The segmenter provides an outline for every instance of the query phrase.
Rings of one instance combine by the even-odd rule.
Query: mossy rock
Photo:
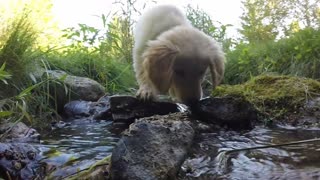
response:
[[[253,78],[247,82],[243,84],[235,85],[222,85],[218,87],[213,91],[212,95],[221,97],[228,96],[239,98],[242,98],[252,103],[263,115],[267,116],[272,119],[277,118],[282,118],[289,114],[296,113],[300,107],[304,106],[307,101],[316,97],[320,97],[320,82],[312,79],[298,77],[286,76],[265,75],[261,75]]]

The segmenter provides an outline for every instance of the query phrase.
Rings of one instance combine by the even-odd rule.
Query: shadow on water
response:
[[[196,137],[196,142],[193,147],[192,157],[187,159],[184,163],[182,169],[184,172],[181,176],[185,179],[320,179],[320,141],[280,147],[276,147],[261,149],[246,150],[229,153],[224,153],[224,151],[275,144],[280,144],[309,139],[320,138],[320,129],[309,130],[297,129],[282,127],[272,129],[268,129],[261,127],[256,127],[255,129],[246,132],[220,131],[216,133],[207,133],[201,134]]]

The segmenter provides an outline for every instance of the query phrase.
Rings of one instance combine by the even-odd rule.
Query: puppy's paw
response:
[[[140,88],[137,93],[136,95],[138,99],[140,99],[144,101],[150,101],[155,100],[155,95],[151,89],[147,88]]]

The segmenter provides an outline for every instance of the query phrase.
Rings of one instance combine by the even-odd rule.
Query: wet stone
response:
[[[181,121],[182,117],[177,113],[168,115],[162,116],[154,116],[137,120],[135,123],[131,124],[129,130],[127,130],[117,144],[112,153],[110,173],[112,179],[119,179],[123,180],[128,179],[142,180],[149,179],[175,179],[176,175],[179,170],[181,165],[186,157],[188,151],[191,146],[194,135],[194,131],[190,124],[190,122],[186,120]]]
[[[155,115],[165,115],[170,113],[179,112],[179,110],[177,104],[169,102],[160,102],[142,101],[134,97],[130,96],[114,96],[110,97],[110,107],[112,115],[114,122],[121,122],[130,124],[131,123],[136,119],[144,117],[147,117]]]
[[[110,110],[110,106],[109,102],[108,97],[103,97],[105,98],[102,98],[96,102],[78,100],[67,103],[64,107],[64,112],[67,117],[68,118],[72,119],[76,119],[88,117],[92,117],[92,119],[99,120],[108,120],[112,118],[112,116]]]
[[[75,100],[77,101],[72,101],[68,103],[64,106],[64,111],[67,116],[67,117],[71,118],[69,117],[77,118],[86,117],[90,116],[90,107],[92,103],[93,102],[87,101]]]
[[[76,100],[95,101],[105,94],[105,92],[103,86],[94,80],[90,79],[90,78],[74,76],[70,75],[63,71],[59,70],[47,70],[43,75],[43,76],[51,78],[63,83],[63,85],[60,83],[55,82],[57,81],[50,81],[49,88],[52,89],[51,93],[52,97],[55,97],[55,101],[53,102],[56,106],[58,110],[59,113],[63,111],[64,105],[71,100]],[[66,90],[66,86],[69,90],[67,93]]]
[[[4,139],[1,139],[5,142],[13,142],[28,143],[26,142],[33,143],[39,143],[40,141],[40,134],[34,129],[29,127],[25,124],[22,122],[20,122],[16,124],[14,123],[9,123],[1,124],[0,129],[0,134],[5,134]]]
[[[44,172],[41,172],[41,167],[39,163],[40,158],[39,152],[36,148],[29,144],[23,143],[0,143],[0,178],[9,179],[27,179],[44,178]]]
[[[199,118],[199,120],[212,124],[226,125],[231,128],[236,129],[251,129],[253,122],[257,121],[257,112],[253,106],[249,102],[239,99],[228,97],[222,98],[209,98],[201,100],[199,103],[190,108],[193,115]]]

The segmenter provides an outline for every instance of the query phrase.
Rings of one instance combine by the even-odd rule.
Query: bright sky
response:
[[[102,21],[96,16],[100,16],[102,14],[108,14],[112,10],[118,9],[117,5],[113,4],[114,0],[52,0],[53,4],[53,12],[60,25],[64,28],[68,27],[75,26],[79,23],[83,23],[91,26],[98,27],[98,28],[102,26]],[[172,4],[176,5],[182,9],[189,3],[202,9],[212,16],[212,20],[219,21],[224,24],[231,24],[235,26],[230,30],[233,35],[238,27],[239,29],[240,23],[239,17],[242,13],[241,4],[241,0],[158,0],[158,4]],[[156,5],[150,2],[149,7]]]

